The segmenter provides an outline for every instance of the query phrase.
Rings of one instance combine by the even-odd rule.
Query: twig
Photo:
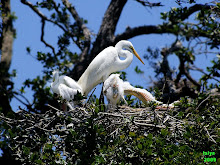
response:
[[[135,124],[143,126],[147,126],[154,127],[163,128],[167,128],[164,126],[153,124],[141,123],[134,121],[134,125]]]
[[[125,116],[114,113],[100,112],[97,114],[109,115],[109,116],[120,117],[125,118],[123,117]]]
[[[195,111],[207,100],[211,97],[211,93],[209,96],[208,94],[208,98],[207,96],[196,108]]]
[[[55,51],[54,47],[47,43],[44,39],[44,30],[45,24],[45,20],[43,17],[41,21],[42,22],[41,33],[41,40],[47,47],[51,48],[52,51],[54,55],[56,54]]]
[[[55,21],[54,21],[50,19],[49,19],[44,15],[30,2],[25,0],[21,0],[22,3],[28,6],[39,16],[43,19],[45,19],[45,20],[54,24],[61,28],[63,31],[67,33],[68,31],[61,25]]]
[[[46,105],[53,109],[57,111],[62,111],[58,109],[49,104]]]
[[[204,126],[204,129],[207,133],[209,137],[213,142],[217,144],[216,142],[209,133],[208,129],[206,127],[208,126]]]

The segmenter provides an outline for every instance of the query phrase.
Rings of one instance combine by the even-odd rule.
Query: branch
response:
[[[188,9],[185,13],[181,15],[181,20],[184,20],[188,18],[189,16],[198,11],[201,10],[201,11],[206,9],[210,9],[215,6],[209,5],[196,4],[192,6],[188,8]]]
[[[210,140],[216,144],[218,144],[216,142],[212,137],[209,132],[207,128],[209,126],[204,126],[204,130],[206,131],[208,136],[209,136]]]
[[[196,80],[192,78],[190,74],[187,70],[185,66],[184,67],[184,73],[187,78],[196,86],[197,86],[198,89],[202,88],[201,87],[201,86]]]
[[[68,31],[60,24],[55,21],[52,20],[48,18],[43,14],[30,2],[25,0],[21,0],[22,3],[30,7],[37,15],[41,17],[41,19],[43,19],[56,25],[60,28],[65,32],[68,33]]]
[[[125,32],[122,33],[117,35],[115,38],[115,43],[116,43],[121,40],[124,39],[124,40],[132,38],[136,36],[147,34],[153,34],[151,33],[158,34],[166,33],[170,32],[170,30],[168,31],[167,32],[165,28],[164,30],[166,31],[162,31],[161,26],[147,25],[143,26],[141,26],[133,28],[127,27],[125,31]]]
[[[85,39],[84,44],[84,49],[83,49],[81,54],[80,57],[80,61],[82,61],[84,59],[88,52],[90,48],[91,40],[90,34],[91,34],[90,30],[89,30],[83,22],[83,21],[79,16],[75,8],[71,4],[68,0],[62,0],[63,3],[69,11],[73,17],[76,21],[79,27],[82,31]]]
[[[54,55],[56,54],[55,51],[54,47],[47,43],[44,39],[44,31],[45,23],[45,19],[42,18],[42,22],[41,33],[41,40],[46,46],[47,47],[51,48],[52,51]]]
[[[91,32],[89,30],[83,22],[81,18],[79,16],[76,10],[75,9],[68,0],[62,0],[63,3],[69,11],[73,17],[79,25],[79,26],[82,30],[85,38],[87,41],[90,41],[91,38],[90,37]]]
[[[204,74],[204,75],[208,76],[208,74],[204,71],[202,70],[204,69],[199,68],[194,65],[190,66],[189,65],[189,69],[198,71]],[[219,80],[213,76],[211,76],[209,77],[216,81],[220,83],[220,80]]]
[[[47,21],[52,23],[56,25],[66,33],[69,34],[71,34],[71,30],[70,32],[68,25],[64,24],[65,26],[65,27],[60,24],[56,21],[54,21],[48,18],[42,13],[30,2],[25,0],[21,0],[22,3],[28,6],[43,20],[45,21],[42,21],[42,29],[44,26],[43,24],[46,24],[43,22]],[[42,34],[41,36],[41,40],[46,46],[51,48],[54,54],[54,52],[55,52],[52,47],[52,46],[45,42],[44,39],[42,41]],[[59,12],[55,2],[53,1],[52,0],[55,9],[58,13]],[[71,37],[74,43],[76,43],[76,44],[81,50],[80,44],[78,43]]]
[[[117,35],[115,38],[114,42],[116,43],[119,41],[124,39],[125,40],[141,35],[150,34],[164,34],[166,33],[176,35],[182,34],[183,33],[185,28],[179,27],[178,31],[174,30],[173,29],[173,25],[169,25],[165,23],[164,24],[155,26],[156,25],[146,25],[132,28],[128,27],[126,28],[125,32],[122,33]],[[205,37],[209,38],[210,36],[207,35],[206,32],[202,31],[198,31],[198,30],[191,29],[191,32],[187,34],[187,37]]]
[[[162,3],[160,2],[156,3],[152,3],[148,1],[144,0],[135,0],[140,3],[144,6],[147,6],[152,8],[152,7],[165,6],[160,4]]]

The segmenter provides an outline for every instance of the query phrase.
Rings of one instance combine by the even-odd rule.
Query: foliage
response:
[[[197,100],[190,100],[184,97],[180,101],[179,108],[161,113],[163,117],[161,118],[166,127],[159,127],[159,123],[158,117],[154,116],[152,122],[152,126],[137,125],[137,121],[142,122],[134,114],[126,117],[126,112],[121,109],[121,114],[114,110],[108,113],[101,112],[98,105],[89,104],[86,109],[87,113],[84,112],[82,107],[68,112],[64,112],[52,107],[44,114],[36,114],[21,110],[16,113],[19,119],[15,120],[5,117],[1,114],[0,118],[7,129],[1,131],[1,138],[5,139],[1,143],[8,143],[15,159],[19,160],[23,164],[130,164],[156,164],[160,163],[165,164],[204,164],[204,158],[203,151],[215,152],[217,159],[220,151],[219,124],[220,117],[219,100],[219,95],[214,95],[200,94]],[[172,121],[167,123],[167,117],[175,116],[175,121],[182,123],[178,126],[172,125]],[[145,112],[148,108],[144,108],[142,118],[147,120]],[[153,115],[155,110],[153,108],[149,110]],[[131,108],[130,112],[134,111]],[[125,115],[124,117],[119,115]]]

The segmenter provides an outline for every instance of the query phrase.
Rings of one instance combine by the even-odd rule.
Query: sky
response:
[[[43,68],[41,63],[36,59],[37,51],[47,52],[50,51],[40,40],[41,28],[40,19],[29,7],[24,5],[18,0],[11,0],[11,8],[14,13],[18,17],[14,24],[17,34],[13,44],[13,53],[12,62],[10,70],[17,69],[17,76],[13,80],[15,84],[15,90],[19,90],[26,79],[33,79],[37,76],[43,76]],[[154,25],[161,24],[160,13],[163,12],[169,11],[171,7],[178,7],[174,0],[166,0],[165,7],[156,7],[151,9],[142,6],[133,0],[129,0],[123,11],[118,23],[115,34],[123,33],[127,26],[134,27],[144,25]],[[73,1],[69,0],[75,7],[80,16],[88,21],[87,27],[94,33],[97,34],[104,14],[111,0],[77,0]],[[153,70],[147,61],[144,59],[145,65],[144,65],[137,59],[135,57],[130,66],[125,70],[128,74],[127,79],[132,85],[140,85],[148,89],[152,84],[149,75],[153,78],[155,77]],[[176,40],[175,36],[168,34],[162,35],[142,35],[128,40],[133,43],[134,47],[143,60],[147,47],[158,48],[160,49],[169,45]],[[56,47],[57,36],[61,31],[53,25],[46,22],[45,40],[52,45]],[[196,65],[205,68],[204,61],[210,61],[211,57],[201,56],[196,61]],[[11,105],[14,110],[18,110],[18,106],[25,108],[21,103],[14,99],[13,98]],[[173,67],[178,67],[179,61],[174,56],[170,56],[169,61]],[[29,88],[24,95],[31,101],[33,98],[33,93]],[[137,65],[140,69],[144,71],[144,74],[138,75],[135,73],[134,69]],[[94,93],[99,96],[101,89],[100,84]],[[71,49],[75,52],[79,52],[79,49],[75,46],[73,44]],[[193,77],[196,77],[197,81],[200,78],[201,74],[193,73]],[[26,50],[27,46],[31,48],[31,55],[28,55]],[[46,13],[48,12],[42,9],[42,13]],[[210,2],[202,0],[199,2]],[[207,66],[211,64],[207,62]],[[51,84],[48,81],[48,86]],[[30,2],[35,3],[33,0]]]

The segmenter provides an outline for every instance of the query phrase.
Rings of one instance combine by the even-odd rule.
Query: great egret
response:
[[[52,91],[62,97],[62,99],[67,101],[67,105],[72,109],[73,109],[69,102],[70,101],[72,100],[77,93],[77,90],[80,94],[82,90],[81,88],[76,81],[75,81],[71,78],[67,76],[59,76],[59,72],[60,71],[56,70],[54,71],[53,72],[53,82],[51,83],[51,87]]]
[[[96,56],[82,75],[78,81],[78,82],[75,81],[69,77],[65,76],[59,76],[58,70],[53,73],[53,77],[54,81],[51,85],[53,92],[58,94],[62,96],[63,99],[69,100],[73,99],[78,90],[82,95],[87,96],[90,91],[97,85],[100,83],[105,81],[111,73],[125,69],[130,65],[133,59],[133,57],[132,52],[144,65],[144,63],[140,57],[135,50],[131,42],[124,40],[118,42],[115,46],[116,47],[111,46],[106,48]],[[124,57],[126,59],[122,60],[121,61],[120,57]]]
[[[87,96],[90,91],[97,85],[102,82],[103,82],[108,78],[111,73],[115,72],[120,71],[127,68],[131,63],[133,59],[133,57],[132,53],[144,64],[140,57],[135,50],[131,42],[124,40],[120,40],[115,46],[115,47],[111,46],[106,48],[96,56],[82,75],[78,81],[79,86],[82,88],[82,94],[86,96]],[[122,60],[121,61],[120,57],[124,57],[126,59]]]
[[[174,104],[173,103],[168,105],[156,100],[154,96],[151,93],[144,89],[138,88],[133,87],[129,82],[122,82],[124,81],[119,78],[120,75],[118,74],[113,74],[108,77],[108,79],[104,82],[103,91],[103,92],[107,98],[108,102],[113,105],[115,106],[120,100],[125,100],[124,97],[124,95],[133,95],[142,101],[145,105],[149,103],[151,101],[153,101],[162,105],[160,105],[155,108],[159,109],[170,108],[174,108]]]

